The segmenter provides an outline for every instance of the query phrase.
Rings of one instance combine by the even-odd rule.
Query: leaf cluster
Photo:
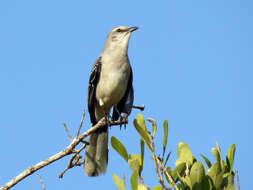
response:
[[[178,143],[177,148],[177,155],[178,159],[175,161],[175,165],[173,169],[169,166],[167,166],[167,163],[170,153],[165,156],[167,144],[168,130],[168,122],[166,119],[163,124],[163,133],[162,156],[156,154],[154,140],[157,128],[156,122],[152,119],[147,119],[152,125],[150,133],[146,126],[145,121],[142,115],[138,113],[137,119],[134,119],[133,123],[136,130],[140,136],[140,143],[141,151],[140,155],[136,154],[128,154],[128,153],[124,145],[115,137],[111,137],[111,145],[128,164],[132,172],[130,180],[132,190],[148,190],[150,189],[141,176],[144,166],[144,147],[147,147],[152,156],[151,157],[154,163],[155,172],[157,176],[158,185],[152,188],[152,190],[172,189],[181,190],[235,190],[234,179],[235,174],[233,170],[235,148],[235,144],[231,145],[227,152],[225,161],[222,159],[221,150],[217,142],[216,144],[216,148],[212,148],[211,151],[215,159],[213,164],[208,158],[201,154],[201,156],[207,167],[205,167],[203,163],[195,158],[186,143],[182,142]],[[122,190],[126,189],[124,181],[114,174],[113,179],[117,189]]]

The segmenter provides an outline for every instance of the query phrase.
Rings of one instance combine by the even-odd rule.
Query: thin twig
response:
[[[81,141],[81,142],[85,144],[89,145],[89,142],[84,140],[83,138]]]
[[[237,186],[237,190],[241,190],[240,189],[239,179],[238,170],[235,171],[236,176]]]
[[[164,187],[165,185],[164,184],[163,173],[163,169],[164,168],[160,167],[160,172],[161,182],[162,180]],[[165,188],[166,190],[166,187]]]
[[[86,148],[87,144],[85,144],[78,150],[74,152],[76,153],[74,153],[69,161],[67,168],[64,169],[63,172],[61,172],[58,176],[59,178],[63,178],[64,173],[68,170],[74,167],[75,166],[80,166],[79,162],[80,158],[80,155],[79,157],[75,157],[85,148]],[[76,159],[76,160],[73,164],[73,160]]]
[[[152,152],[151,150],[153,157],[153,161],[155,165],[155,170],[158,180],[158,181],[161,185],[162,190],[164,189],[168,190],[170,189],[166,187],[164,183],[163,177],[160,176],[159,169],[160,168],[157,162],[157,158],[158,159],[155,154],[155,147],[153,138],[151,138],[151,148]],[[162,173],[161,175],[163,175]]]
[[[144,180],[141,175],[138,175],[141,185],[142,184],[146,183],[144,181]]]
[[[28,168],[21,173],[17,176],[12,179],[1,187],[0,186],[0,190],[7,190],[15,185],[19,182],[38,170],[72,153],[75,148],[82,140],[84,138],[95,132],[97,129],[102,128],[106,126],[108,126],[108,124],[105,119],[106,118],[102,118],[96,125],[92,127],[88,130],[77,137],[74,138],[68,146],[61,151],[54,155]],[[110,126],[125,124],[125,122],[119,121],[112,121],[111,123],[110,121]]]
[[[167,175],[168,179],[169,179],[173,186],[175,186],[175,189],[178,190],[177,186],[174,185],[176,185],[174,181],[171,176],[170,176],[165,168],[164,169],[165,175]],[[162,167],[164,167],[163,165]]]
[[[141,175],[138,175],[140,183],[140,184],[144,184],[144,180]]]
[[[139,106],[137,106],[133,105],[132,108],[138,109],[142,111],[145,109],[145,105]]]
[[[141,184],[145,186],[147,190],[151,190],[147,185],[141,175],[138,175],[140,183]]]
[[[125,180],[125,174],[123,172],[123,181],[124,185],[126,185]]]
[[[43,190],[46,190],[44,183],[41,177],[42,176],[39,176],[40,182],[42,185]]]
[[[67,133],[68,136],[70,140],[71,143],[72,139],[72,138],[70,133],[66,125],[66,123],[63,123],[64,128]]]
[[[76,135],[76,137],[78,137],[80,133],[81,128],[83,124],[83,122],[85,115],[85,111],[84,109],[81,120],[78,131]]]

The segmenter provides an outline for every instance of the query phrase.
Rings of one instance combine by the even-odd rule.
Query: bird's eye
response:
[[[117,28],[117,32],[121,32],[121,31],[120,27],[118,30]]]

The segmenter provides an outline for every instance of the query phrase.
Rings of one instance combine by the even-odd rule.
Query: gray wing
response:
[[[95,62],[92,68],[91,74],[90,75],[88,89],[88,109],[90,116],[91,123],[94,125],[97,123],[95,115],[95,111],[96,95],[96,89],[100,76],[102,62],[101,61],[101,57],[98,57],[98,58]]]
[[[118,104],[114,107],[113,111],[112,120],[118,120],[119,117],[121,113],[125,113],[129,115],[130,115],[132,109],[134,98],[134,90],[132,84],[133,78],[132,69],[130,66],[130,74],[128,82],[128,85],[125,94]]]

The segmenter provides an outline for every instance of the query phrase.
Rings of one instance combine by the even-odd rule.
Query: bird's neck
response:
[[[102,55],[106,55],[108,56],[117,58],[118,57],[123,57],[127,56],[128,50],[128,45],[124,46],[120,46],[115,44],[116,45],[107,46],[105,49],[105,46],[102,52]]]

